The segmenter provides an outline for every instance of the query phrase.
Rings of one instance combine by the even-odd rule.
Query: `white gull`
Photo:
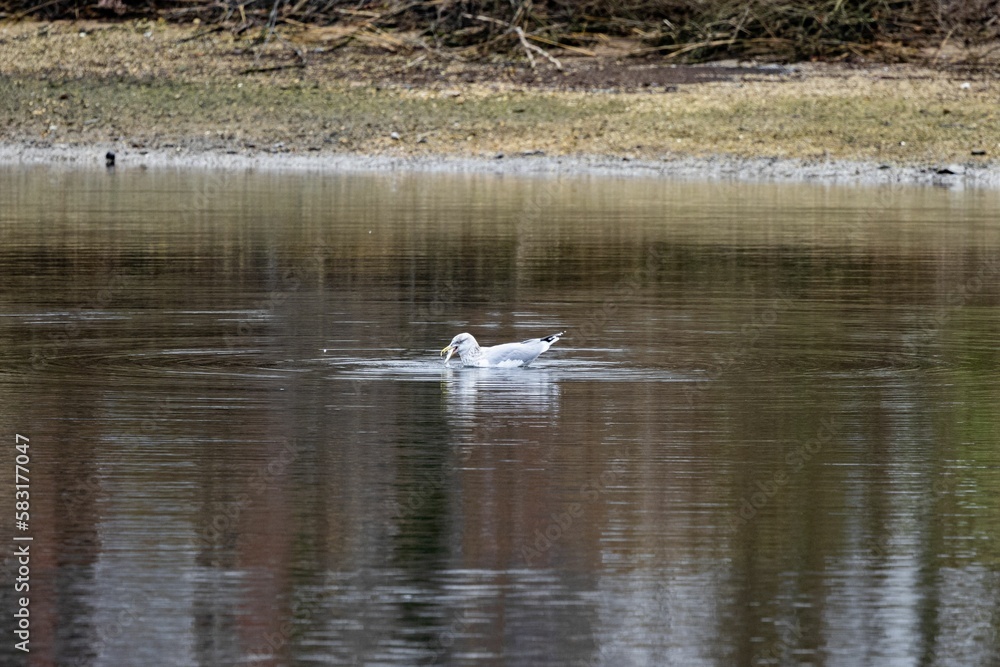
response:
[[[509,368],[528,365],[563,336],[565,332],[560,332],[546,337],[526,340],[518,343],[510,343],[486,347],[481,347],[470,333],[460,333],[453,338],[450,344],[441,351],[441,355],[448,353],[444,363],[447,364],[453,354],[458,353],[464,366]]]

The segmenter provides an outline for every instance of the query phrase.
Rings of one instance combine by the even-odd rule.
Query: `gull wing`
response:
[[[509,343],[482,349],[483,355],[490,366],[508,366],[512,367],[526,365],[539,356],[548,347],[540,343],[540,340],[536,339],[518,343]]]
[[[549,348],[552,344],[558,340],[562,333],[546,337],[526,340],[519,343],[509,343],[482,349],[483,357],[490,366],[508,366],[512,367],[528,365]]]

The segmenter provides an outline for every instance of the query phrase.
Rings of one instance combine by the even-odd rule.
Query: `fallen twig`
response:
[[[671,58],[681,54],[701,48],[726,45],[733,45],[740,40],[730,39],[724,40],[712,40],[680,45],[676,44],[638,49],[628,52],[627,56],[638,56],[675,49],[672,53],[665,55],[664,58]]]
[[[364,17],[370,20],[381,18],[383,15],[376,12],[343,8],[335,7],[333,11],[340,14],[350,16],[357,16]]]
[[[500,25],[509,28],[512,26],[507,22],[484,15],[472,15],[465,12],[462,16],[465,18],[472,19],[484,22],[488,22]]]
[[[535,69],[535,60],[531,52],[531,46],[525,38],[523,30],[519,27],[517,27],[513,30],[518,37],[528,59],[531,69]]]
[[[570,45],[563,44],[557,41],[536,35],[530,34],[526,34],[526,37],[531,40],[549,44],[555,46],[590,57],[596,57],[596,53],[590,50]]]
[[[533,51],[541,55],[561,71],[563,68],[559,61],[542,48],[528,42],[526,35],[521,27],[495,18],[484,15],[479,15],[463,14],[464,17],[505,26],[507,30],[503,35],[512,34],[516,35],[527,56],[531,68],[535,69],[535,60],[532,54]]]
[[[13,21],[19,21],[32,13],[37,12],[52,5],[56,4],[61,0],[50,0],[48,1],[36,6],[28,8],[18,13],[12,15]]]
[[[306,64],[303,62],[289,64],[263,67],[254,67],[248,68],[239,72],[240,75],[244,75],[256,73],[260,73],[276,71],[287,69],[305,68]]]
[[[520,27],[515,27],[514,31],[517,35],[529,58],[532,68],[534,68],[534,62],[530,54],[530,50],[534,50],[552,63],[555,68],[560,71],[563,69],[561,63],[542,48],[528,42],[523,31]]]
[[[217,25],[187,37],[177,40],[174,44],[181,44],[192,41],[216,32],[221,32],[226,28],[222,25]]]

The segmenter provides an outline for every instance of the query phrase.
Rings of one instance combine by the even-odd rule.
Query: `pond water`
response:
[[[0,171],[0,400],[6,464],[0,494],[14,505],[16,433],[30,440],[30,528],[20,532],[5,509],[2,664],[117,665],[988,665],[1000,657],[1000,192],[682,182],[637,179],[418,174],[337,174],[5,168]],[[527,369],[495,370],[444,366],[437,352],[462,330],[491,345],[564,331],[565,337]],[[15,649],[17,547],[30,544],[30,650]]]

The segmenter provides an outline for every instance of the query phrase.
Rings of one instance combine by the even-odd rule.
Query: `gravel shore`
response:
[[[727,180],[767,182],[805,182],[871,185],[891,184],[961,188],[1000,188],[1000,168],[994,165],[968,167],[955,164],[938,167],[901,166],[840,160],[822,161],[770,158],[745,158],[725,155],[704,157],[678,156],[654,160],[612,158],[605,156],[549,156],[545,155],[481,156],[420,155],[416,156],[367,155],[354,153],[309,154],[223,150],[163,149],[146,150],[122,149],[116,142],[90,145],[46,145],[0,144],[0,165],[39,165],[104,168],[107,151],[116,152],[116,169],[180,168],[242,170],[248,169],[311,172],[324,171],[355,172],[415,171],[433,173],[483,173],[529,175],[574,175],[578,174],[694,180]]]

